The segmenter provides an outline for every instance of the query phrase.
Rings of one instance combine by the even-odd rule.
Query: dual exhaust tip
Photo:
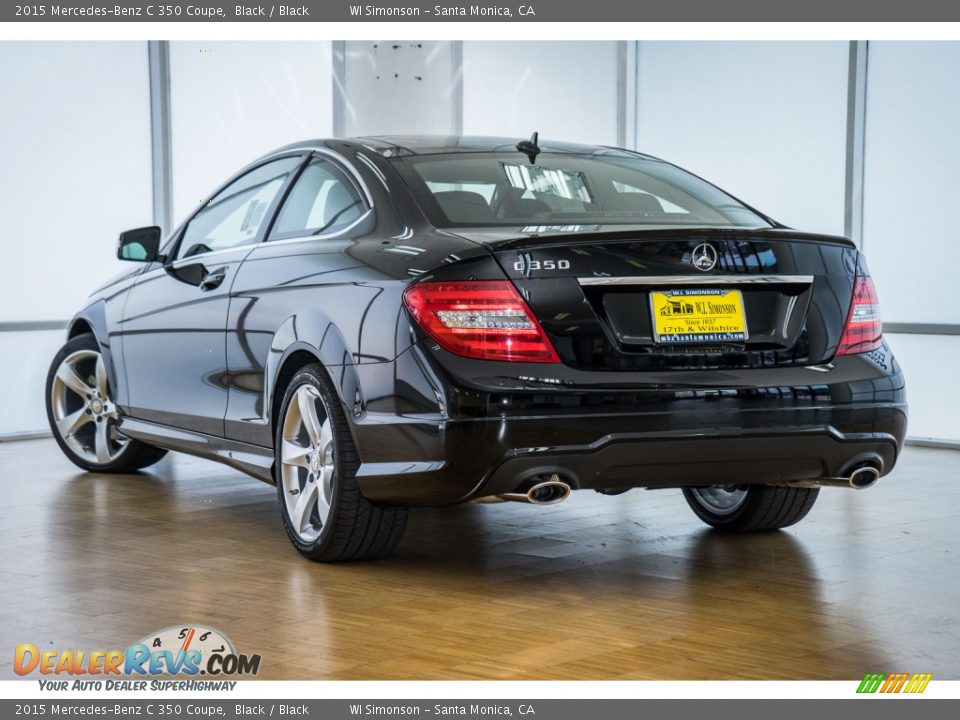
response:
[[[534,482],[524,491],[509,493],[502,493],[492,497],[493,501],[505,501],[520,502],[537,505],[551,505],[560,503],[568,499],[572,491],[572,486],[560,478],[557,473],[552,473],[545,479],[541,476],[534,478]],[[856,490],[862,490],[872,487],[878,480],[880,476],[880,470],[876,465],[867,463],[860,465],[852,469],[846,477],[824,479],[816,483],[820,485],[846,486]]]

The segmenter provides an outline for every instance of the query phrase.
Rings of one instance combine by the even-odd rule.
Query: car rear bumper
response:
[[[477,496],[514,492],[518,483],[529,477],[555,473],[574,488],[623,489],[640,486],[649,488],[725,484],[772,484],[813,479],[846,477],[852,468],[863,463],[875,464],[884,473],[894,466],[899,448],[896,438],[890,433],[841,433],[834,428],[826,426],[815,428],[808,427],[773,431],[727,431],[708,434],[668,433],[628,433],[608,435],[590,445],[549,448],[526,448],[510,452],[476,492]]]
[[[503,378],[484,381],[497,387],[466,387],[438,374],[445,399],[436,412],[369,413],[358,419],[353,428],[361,459],[357,482],[366,496],[375,501],[413,505],[446,505],[517,490],[535,476],[556,473],[575,488],[609,489],[678,487],[712,484],[770,484],[842,477],[860,463],[874,463],[884,476],[894,467],[906,432],[907,410],[902,373],[889,351],[884,358],[861,356],[839,358],[830,368],[750,371],[743,373],[699,373],[681,388],[659,384],[616,390],[558,388],[542,390],[503,388]]]

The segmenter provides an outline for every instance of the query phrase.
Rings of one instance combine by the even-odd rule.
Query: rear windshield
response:
[[[469,153],[406,157],[402,161],[414,169],[408,180],[432,222],[438,227],[505,226],[551,224],[630,224],[770,227],[767,221],[719,189],[674,166],[658,160],[620,156],[588,156],[542,153],[532,163],[521,152],[509,153]]]

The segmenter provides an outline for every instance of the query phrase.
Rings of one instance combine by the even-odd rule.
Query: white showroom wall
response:
[[[320,42],[170,42],[170,68],[172,135],[173,217],[175,225],[204,200],[208,194],[246,164],[272,149],[295,141],[332,136],[333,126],[332,43]]]
[[[343,136],[356,136],[387,134],[450,134],[456,130],[455,106],[459,100],[457,92],[458,80],[455,70],[454,44],[447,41],[352,41],[344,43],[343,81]]]
[[[707,179],[786,225],[818,232],[843,234],[844,226],[845,139],[849,42],[640,42],[637,53],[637,149],[671,161]]]
[[[960,187],[960,143],[956,134],[960,121],[960,89],[956,77],[960,62],[960,43],[879,42],[869,45],[867,84],[863,243],[880,297],[885,323],[927,325],[960,324],[960,315],[950,293],[958,287],[953,259],[957,253],[957,226],[953,216]],[[952,373],[960,357],[960,335],[895,334],[889,339],[907,374],[911,417],[910,436],[960,440],[960,387],[952,381]]]
[[[543,139],[616,145],[618,133],[618,55],[616,42],[582,42],[465,42],[463,48],[463,132],[467,134],[527,138],[537,130]]]
[[[81,307],[88,293],[123,269],[115,257],[116,238],[122,229],[150,223],[152,215],[148,64],[146,43],[0,42],[0,188],[0,214],[4,219],[4,247],[7,271],[0,289],[0,325],[65,320]],[[35,330],[24,332],[0,332],[0,373],[17,380],[5,383],[0,408],[0,436],[46,430],[43,403],[43,386],[49,361],[63,339],[63,330]]]
[[[903,369],[907,384],[907,398],[910,405],[908,435],[911,439],[942,441],[960,443],[960,414],[960,393],[953,382],[952,371],[960,358],[960,337],[922,334],[897,334],[885,333],[886,338]],[[881,294],[881,308],[889,306]]]

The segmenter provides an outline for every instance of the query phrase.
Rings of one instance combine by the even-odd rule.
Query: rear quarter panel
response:
[[[234,282],[227,324],[227,356],[229,395],[226,423],[226,437],[268,447],[273,446],[271,414],[274,398],[284,390],[276,382],[285,361],[298,351],[308,352],[324,365],[340,390],[342,402],[350,417],[355,405],[390,397],[389,405],[404,386],[389,364],[416,341],[402,303],[402,293],[409,282],[459,267],[458,273],[492,273],[491,277],[503,277],[491,254],[476,244],[458,236],[436,231],[427,223],[387,163],[378,168],[377,161],[358,162],[350,147],[338,147],[364,178],[373,201],[374,214],[348,237],[265,242],[251,252],[241,267]],[[356,367],[379,364],[388,370],[367,375],[376,379],[369,398],[364,393]]]

